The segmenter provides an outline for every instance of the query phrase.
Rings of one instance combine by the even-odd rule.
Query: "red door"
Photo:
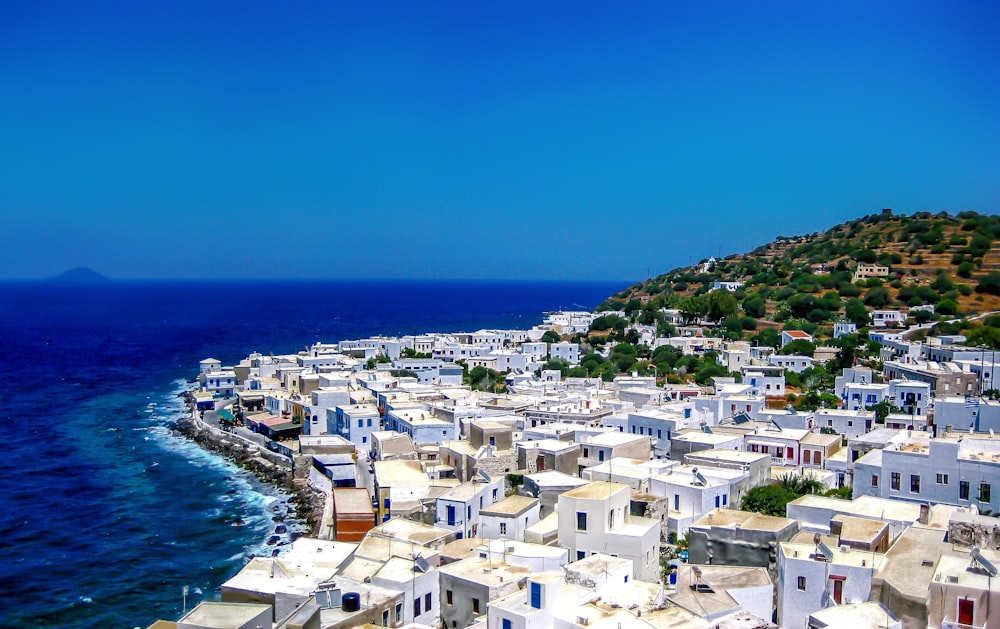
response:
[[[842,604],[843,580],[834,580],[833,596],[834,600],[838,605]]]
[[[974,601],[969,599],[960,599],[958,602],[958,623],[965,625],[972,625],[974,620]]]
[[[787,450],[787,457],[785,457],[789,460],[793,460],[794,458],[794,451],[792,447],[788,447]]]

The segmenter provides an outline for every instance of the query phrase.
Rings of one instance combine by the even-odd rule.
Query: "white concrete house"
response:
[[[483,509],[492,507],[504,499],[504,476],[499,476],[487,482],[475,481],[461,484],[449,490],[437,498],[435,505],[435,526],[456,532],[458,539],[481,537],[480,528],[481,524],[480,513]]]
[[[671,468],[668,472],[654,476],[649,481],[649,494],[667,499],[667,532],[681,538],[693,522],[715,508],[729,508],[733,506],[730,501],[731,491],[731,482],[746,481],[749,477],[748,473],[738,470],[719,468],[701,468],[688,465],[678,465]]]
[[[809,615],[821,609],[837,605],[864,602],[870,598],[872,578],[884,555],[841,547],[828,548],[823,542],[816,544],[780,542],[778,556],[777,603],[778,621],[782,627],[805,627]]]
[[[539,499],[516,495],[512,495],[495,504],[484,507],[479,513],[480,523],[479,536],[485,539],[496,539],[524,541],[525,530],[537,523],[540,519],[540,504]]]
[[[552,343],[549,349],[549,354],[550,358],[564,360],[571,365],[575,365],[579,364],[579,343],[560,342],[558,343]]]
[[[436,444],[446,441],[454,440],[456,435],[454,422],[442,419],[432,415],[429,409],[423,408],[395,408],[386,412],[386,429],[409,434],[414,444]]]
[[[814,360],[812,356],[796,355],[790,355],[772,354],[769,359],[771,365],[797,373],[799,373],[813,366]]]
[[[742,382],[751,386],[751,395],[770,397],[785,397],[785,381],[784,368],[777,365],[766,366],[758,365],[748,365],[741,368]]]
[[[781,333],[781,346],[782,348],[794,341],[799,340],[804,340],[809,342],[813,342],[813,337],[809,334],[800,330],[783,330]]]
[[[985,435],[941,438],[932,439],[924,433],[911,432],[909,440],[893,449],[888,448],[867,454],[856,462],[854,486],[857,493],[915,502],[947,504],[965,507],[975,505],[980,512],[1000,510],[1000,440]]]
[[[901,413],[919,417],[927,415],[932,405],[931,392],[931,385],[926,382],[913,380],[896,379],[889,381],[889,394],[895,406],[901,409]]]
[[[870,317],[873,327],[880,328],[902,326],[905,322],[907,316],[906,312],[891,310],[876,310],[870,313]]]
[[[603,482],[592,482],[581,487],[567,491],[558,497],[558,538],[560,546],[570,551],[570,557],[579,560],[596,553],[602,553],[633,560],[633,578],[647,580],[656,580],[659,573],[659,555],[660,521],[630,515],[630,488],[625,485]]]
[[[839,409],[818,409],[814,414],[814,419],[817,427],[830,429],[849,438],[856,438],[871,431],[875,424],[875,411]]]
[[[857,333],[857,326],[855,323],[844,321],[834,323],[833,333],[835,339]]]

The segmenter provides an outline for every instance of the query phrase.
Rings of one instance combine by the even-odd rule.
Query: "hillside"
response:
[[[933,333],[966,335],[968,344],[1000,348],[1000,315],[987,315],[1000,309],[1000,217],[975,213],[895,215],[889,209],[811,235],[782,237],[753,251],[674,270],[628,288],[607,299],[596,310],[606,313],[595,320],[587,333],[564,337],[581,343],[581,365],[573,368],[553,362],[566,375],[612,377],[633,370],[672,382],[692,381],[705,385],[713,376],[727,374],[711,350],[699,357],[665,344],[647,345],[654,336],[678,336],[680,326],[694,324],[701,336],[745,341],[762,346],[780,346],[780,330],[803,330],[814,337],[788,343],[779,353],[812,354],[817,345],[832,346],[833,359],[788,380],[790,387],[810,392],[794,401],[806,408],[837,401],[820,397],[839,370],[860,361],[879,368],[879,344],[870,337],[872,311],[888,310],[903,314],[901,320],[888,325],[917,338]],[[834,338],[834,324],[842,321],[856,324],[856,331]]]
[[[743,314],[764,322],[797,324],[796,318],[824,327],[845,316],[863,323],[856,299],[870,309],[905,309],[916,306],[933,305],[937,316],[919,315],[920,321],[971,315],[1000,309],[1000,217],[974,213],[897,215],[887,210],[838,225],[824,232],[803,236],[782,237],[747,254],[730,255],[721,260],[704,260],[694,267],[683,267],[635,285],[609,298],[599,309],[632,311],[652,307],[689,308],[693,314],[709,315],[710,300],[713,282],[738,282],[732,294],[740,308],[734,313],[727,310],[722,315]],[[878,265],[883,276],[857,279],[854,274],[860,264]]]

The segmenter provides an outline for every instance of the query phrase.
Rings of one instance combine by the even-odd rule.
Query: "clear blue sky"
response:
[[[0,11],[0,278],[42,278],[81,265],[118,278],[497,278],[637,280],[710,255],[743,252],[780,236],[811,232],[881,209],[998,212],[1000,184],[1000,3],[992,2],[510,2],[237,2],[199,2],[5,2]]]

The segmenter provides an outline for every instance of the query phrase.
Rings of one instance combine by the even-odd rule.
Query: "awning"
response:
[[[227,409],[223,409],[218,412],[220,419],[227,421],[234,421],[236,418],[234,414]]]
[[[748,438],[746,441],[749,444],[761,445],[769,447],[781,448],[792,447],[791,445],[783,443]]]

